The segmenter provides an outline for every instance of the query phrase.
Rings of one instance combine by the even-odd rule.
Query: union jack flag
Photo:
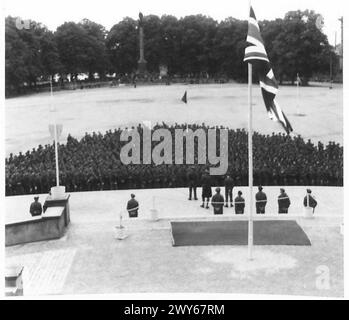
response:
[[[278,85],[272,69],[270,63],[261,35],[259,26],[253,9],[251,6],[249,21],[247,38],[246,40],[248,45],[245,50],[245,54],[244,61],[251,63],[258,72],[262,94],[267,111],[270,118],[272,120],[280,123],[288,134],[293,131],[292,126],[276,101],[275,98],[278,91]]]

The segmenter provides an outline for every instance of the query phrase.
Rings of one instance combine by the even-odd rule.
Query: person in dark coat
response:
[[[291,204],[290,200],[288,196],[285,191],[285,189],[280,189],[281,194],[280,194],[278,198],[279,214],[288,214],[288,210]]]
[[[40,216],[42,213],[43,212],[42,205],[39,201],[39,197],[37,196],[35,197],[34,198],[34,202],[31,204],[30,209],[30,213],[33,217],[38,216]]]
[[[208,173],[205,173],[202,179],[202,202],[203,202],[201,206],[203,208],[205,208],[205,200],[207,201],[206,208],[207,209],[209,209],[209,205],[210,199],[212,196],[212,192],[211,181],[210,177]]]
[[[265,193],[263,191],[263,187],[261,186],[257,189],[259,189],[259,191],[256,195],[256,206],[257,214],[265,214],[265,210],[267,203],[267,197]]]
[[[242,196],[243,193],[240,190],[238,193],[238,197],[235,198],[235,211],[236,215],[240,215],[244,214],[245,204],[245,200]]]
[[[228,175],[225,180],[224,182],[225,188],[225,192],[226,208],[228,208],[229,207],[228,202],[230,199],[230,206],[233,207],[233,194],[234,182],[232,178]]]
[[[127,205],[127,209],[130,218],[134,218],[138,217],[139,204],[137,200],[135,200],[135,195],[133,194],[131,194],[131,198],[128,202]]]
[[[212,205],[214,209],[214,214],[217,215],[223,215],[224,202],[224,198],[221,194],[221,189],[219,188],[216,189],[216,193],[212,198]]]
[[[316,200],[312,195],[312,191],[309,189],[308,188],[306,197],[304,199],[304,203],[303,201],[304,207],[309,207],[313,209],[313,213],[315,212],[315,208],[316,208],[318,204]]]
[[[189,201],[193,200],[192,199],[192,195],[194,192],[194,199],[195,201],[198,200],[197,195],[197,180],[198,180],[196,172],[192,169],[189,172],[187,177],[189,186]]]

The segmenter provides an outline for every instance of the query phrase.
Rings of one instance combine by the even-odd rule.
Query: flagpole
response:
[[[51,105],[52,110],[53,108],[54,116],[53,114],[54,120],[54,138],[55,156],[56,174],[56,185],[58,188],[60,184],[59,179],[59,166],[58,155],[57,132],[57,124],[56,113],[56,109],[54,106],[52,109],[53,91],[52,79],[51,77],[50,83],[50,87]]]
[[[252,74],[253,76],[252,64],[248,62],[248,105],[249,109],[248,132],[248,146],[249,168],[249,196],[250,208],[248,224],[248,258],[251,262],[253,259],[253,132],[252,95]],[[252,0],[249,0],[248,3],[249,7],[248,8],[248,16],[250,20],[250,12],[252,5]]]
[[[299,73],[297,73],[297,114],[299,117],[300,113],[300,108],[299,99],[300,101],[299,97],[300,99],[299,84]]]
[[[253,261],[253,133],[252,100],[252,64],[248,62],[248,96],[249,114],[248,137],[248,144],[249,166],[249,187],[250,209],[249,215],[248,234],[248,259]]]

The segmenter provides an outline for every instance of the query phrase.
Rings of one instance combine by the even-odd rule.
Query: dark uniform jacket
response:
[[[41,215],[43,210],[42,207],[42,206],[40,202],[33,202],[30,207],[30,212],[33,217],[35,216],[39,216]]]
[[[291,203],[289,198],[287,194],[286,193],[282,193],[278,198],[279,212],[283,212],[286,213],[288,209],[289,208]]]
[[[245,199],[242,197],[238,196],[235,200],[235,213],[238,214],[244,214],[245,204]]]
[[[212,205],[214,209],[214,214],[217,215],[222,215],[223,213],[224,202],[224,198],[221,194],[217,194],[212,197]]]
[[[317,201],[310,195],[308,196],[307,195],[304,199],[304,206],[306,207],[308,206],[315,209],[317,206]],[[308,198],[309,196],[309,204],[308,202]]]
[[[225,188],[229,190],[233,190],[234,186],[234,180],[231,178],[226,178],[224,182]]]
[[[267,204],[267,197],[265,193],[261,191],[256,194],[256,205],[257,209],[262,209],[264,210]]]
[[[138,215],[139,203],[134,199],[132,199],[128,201],[127,206],[127,210],[129,213],[130,217],[137,217]]]
[[[212,196],[211,180],[209,175],[204,175],[202,179],[202,197],[205,198],[211,198]]]
[[[196,181],[198,180],[197,175],[194,171],[190,171],[192,172],[189,172],[187,178],[188,178],[189,186],[190,187],[197,187],[198,182]]]

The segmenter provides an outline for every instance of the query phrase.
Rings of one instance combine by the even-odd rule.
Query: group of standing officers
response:
[[[233,200],[234,181],[229,175],[224,179],[225,193],[225,199],[221,193],[221,188],[216,188],[216,194],[212,195],[212,186],[209,174],[206,172],[202,179],[202,208],[209,209],[210,200],[212,197],[211,204],[213,207],[215,215],[223,215],[223,207],[230,208],[228,207],[235,208],[235,215],[243,215],[245,210],[245,200],[242,191],[238,191],[238,196]],[[258,192],[255,197],[256,203],[256,213],[263,216],[266,212],[266,208],[268,200],[266,193],[263,190],[263,186],[258,186]],[[286,189],[281,188],[278,198],[278,214],[287,214],[291,203],[290,199],[285,190]],[[189,201],[194,200],[198,201],[197,192],[197,177],[195,171],[191,170],[188,174],[189,186]],[[139,203],[135,198],[136,196],[131,193],[131,198],[127,204],[127,208],[130,218],[138,218]],[[312,209],[314,214],[317,202],[310,189],[307,189],[307,193],[303,202],[304,207]],[[37,195],[30,207],[30,212],[32,216],[38,216],[42,214],[42,206]]]
[[[225,195],[225,199],[221,193],[221,188],[217,188],[215,196],[212,193],[212,187],[209,175],[207,171],[202,178],[202,203],[201,207],[204,208],[209,209],[210,200],[212,197],[211,203],[214,209],[214,213],[218,215],[223,213],[223,208],[234,207],[236,215],[244,214],[245,206],[245,200],[242,191],[238,191],[238,196],[233,200],[234,181],[229,175],[224,179]],[[256,213],[263,216],[266,212],[266,208],[268,200],[262,186],[258,186],[258,192],[255,197],[256,203]],[[278,214],[288,214],[288,211],[291,205],[291,201],[284,188],[281,188],[278,198]],[[193,194],[194,196],[194,200],[198,200],[197,193],[197,178],[194,171],[190,171],[188,174],[189,186],[189,201],[193,200]],[[317,202],[312,195],[312,191],[308,188],[306,197],[304,199],[304,207],[308,207],[313,208],[313,212],[317,206]]]

